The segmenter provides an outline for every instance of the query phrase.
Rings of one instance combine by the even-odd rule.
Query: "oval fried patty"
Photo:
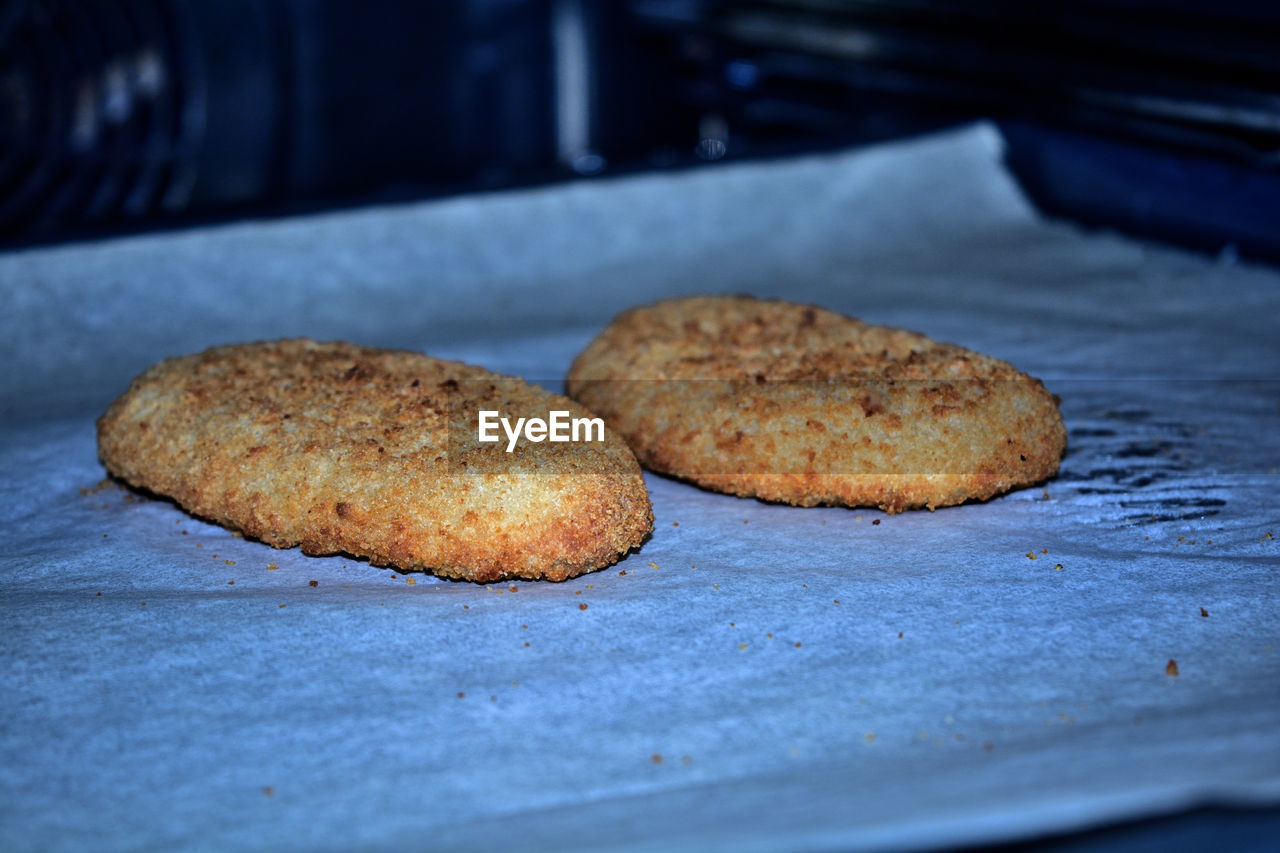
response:
[[[1057,401],[1039,382],[1004,362],[912,332],[877,326],[816,307],[736,296],[676,299],[630,310],[617,317],[575,360],[568,375],[567,393],[597,413],[627,440],[644,466],[718,491],[805,506],[824,504],[879,507],[890,512],[983,499],[1054,475],[1067,440]]]
[[[187,510],[280,548],[298,545],[308,554],[346,553],[403,569],[422,569],[453,578],[484,581],[515,577],[562,580],[609,564],[640,543],[652,527],[651,504],[635,457],[620,438],[606,431],[603,441],[518,443],[512,452],[500,426],[496,444],[477,441],[478,411],[495,410],[515,424],[517,417],[546,417],[556,409],[584,419],[592,415],[565,398],[484,369],[407,352],[363,348],[349,344],[290,340],[229,346],[164,361],[144,372],[98,421],[99,454],[110,473],[131,484],[171,498]]]

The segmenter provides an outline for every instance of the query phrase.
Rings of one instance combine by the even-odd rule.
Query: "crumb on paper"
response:
[[[307,584],[311,587],[317,587],[318,585],[318,581],[316,580],[309,580]]]
[[[1169,659],[1165,669],[1166,675],[1175,677],[1179,675],[1179,671],[1177,663],[1175,659]]]
[[[903,632],[901,631],[897,634],[898,638],[903,638]]]
[[[279,566],[274,563],[270,563],[266,565],[266,569],[271,571],[278,570]]]
[[[994,750],[995,746],[994,742],[990,741],[986,741],[983,745],[984,751],[990,752]]]
[[[579,604],[579,609],[584,611],[588,609],[588,604],[584,602],[584,603]]]
[[[679,527],[679,522],[675,521],[673,521],[672,524],[673,527]]]
[[[261,790],[263,795],[269,798],[275,796],[275,790],[273,786],[267,785],[269,786],[263,786]]]
[[[1063,564],[1059,563],[1054,566],[1054,571],[1059,571],[1063,570]]]
[[[518,592],[518,587],[514,585],[513,585],[508,588],[508,591],[513,593]]]
[[[1037,558],[1034,552],[1027,552],[1025,556],[1029,559],[1035,561]]]
[[[873,732],[867,732],[865,736],[865,741],[869,744],[873,743],[876,739],[876,734]]]
[[[880,519],[874,519],[872,522],[873,525],[878,525],[882,522],[881,521]]]
[[[659,753],[655,753],[651,755],[650,759],[653,764],[659,764],[663,763],[663,756]]]
[[[803,645],[800,641],[796,641],[794,645],[795,648],[799,648]]]
[[[465,697],[465,692],[461,691],[459,691],[456,695],[457,700],[458,699],[464,699]]]
[[[416,585],[416,579],[413,577],[406,577],[406,585]]]
[[[1207,618],[1209,615],[1208,611],[1203,607],[1199,607],[1200,616],[1203,618]]]

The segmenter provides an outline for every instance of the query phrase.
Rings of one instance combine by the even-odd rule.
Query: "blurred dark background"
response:
[[[431,3],[334,0],[0,0],[0,248],[253,216],[268,216],[656,169],[706,168],[711,163],[781,156],[910,136],[983,118],[996,121],[1007,142],[1007,163],[1033,201],[1047,214],[1217,253],[1280,261],[1280,4],[1198,0],[1021,3],[918,0],[618,0],[461,0]]]

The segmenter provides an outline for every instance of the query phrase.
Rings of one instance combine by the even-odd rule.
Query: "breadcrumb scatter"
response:
[[[584,602],[579,605],[579,609],[584,611],[588,609],[588,604]]]
[[[1037,559],[1036,555],[1032,552],[1027,552],[1026,555],[1027,558],[1033,561]]]
[[[416,579],[412,577],[406,577],[406,585],[416,585]]]
[[[269,563],[266,567],[267,570],[278,570],[279,566],[274,563]]]
[[[234,565],[236,564],[234,560],[227,559],[223,562],[227,565]]]
[[[620,570],[619,572],[619,576],[626,576],[627,573],[626,570]]]
[[[1166,666],[1165,673],[1169,676],[1179,676],[1179,671],[1176,660],[1170,659]]]

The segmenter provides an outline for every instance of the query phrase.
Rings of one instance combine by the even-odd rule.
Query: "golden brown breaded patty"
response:
[[[1039,382],[1004,362],[912,332],[872,325],[821,308],[740,296],[673,299],[622,313],[575,359],[568,376],[567,393],[597,413],[629,442],[643,465],[718,491],[805,506],[824,504],[876,506],[890,512],[983,499],[1054,475],[1067,440],[1056,399]]]
[[[220,347],[163,362],[144,372],[98,421],[99,453],[109,472],[133,485],[172,498],[185,509],[280,548],[300,545],[307,554],[349,553],[375,563],[481,582],[514,577],[562,580],[610,564],[641,542],[652,527],[651,504],[635,457],[619,437],[607,432],[603,441],[535,444],[523,440],[508,454],[506,437],[494,444],[477,442],[478,410],[495,410],[507,417],[547,417],[550,410],[570,411],[573,418],[591,415],[563,397],[479,368],[413,353],[364,348],[349,344],[291,340]]]

